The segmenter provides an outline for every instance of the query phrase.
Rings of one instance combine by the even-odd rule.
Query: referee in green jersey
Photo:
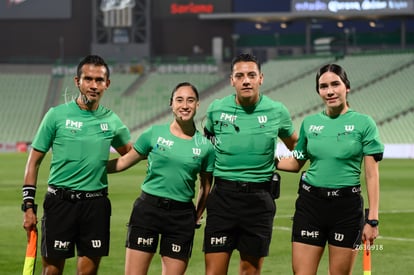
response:
[[[212,102],[207,111],[205,134],[211,138],[216,150],[216,157],[214,175],[214,187],[208,198],[206,207],[207,215],[204,239],[204,247],[206,270],[206,274],[227,274],[229,262],[234,248],[240,252],[240,274],[259,274],[262,268],[264,257],[268,255],[276,209],[276,205],[270,190],[270,184],[275,167],[274,162],[275,153],[278,137],[282,140],[289,149],[293,149],[297,139],[288,110],[282,103],[274,101],[258,91],[264,78],[259,61],[252,54],[240,54],[233,59],[231,66],[230,84],[235,88],[235,93]]]
[[[43,205],[41,252],[43,259],[43,267],[42,274],[63,274],[65,259],[74,257],[76,248],[78,257],[77,264],[77,274],[97,274],[100,261],[102,256],[108,256],[109,250],[111,205],[107,195],[108,184],[106,170],[106,164],[108,160],[111,146],[121,155],[126,154],[131,148],[129,131],[117,115],[99,103],[110,84],[110,72],[108,66],[101,57],[94,55],[88,55],[78,64],[77,73],[74,82],[79,91],[79,96],[74,100],[52,108],[46,113],[34,138],[31,151],[27,161],[24,179],[22,209],[25,213],[23,225],[27,232],[37,224],[35,197],[39,168],[47,152],[52,150],[52,157],[47,191]]]
[[[109,173],[122,171],[144,159],[148,159],[147,174],[141,187],[142,191],[139,197],[135,200],[129,222],[126,243],[125,275],[147,274],[153,257],[159,244],[159,251],[162,263],[162,274],[184,274],[186,270],[192,250],[195,228],[199,226],[213,177],[215,151],[211,143],[195,128],[194,117],[199,106],[199,95],[195,86],[187,82],[181,82],[173,89],[170,101],[170,105],[174,118],[171,123],[151,126],[141,134],[129,152],[124,156],[109,161],[108,166]],[[199,177],[199,189],[195,206],[193,202],[198,175]]]
[[[294,274],[316,274],[326,243],[328,243],[329,257],[329,274],[351,274],[361,240],[366,240],[371,246],[378,235],[379,183],[379,172],[378,163],[382,158],[384,147],[380,140],[377,126],[370,116],[356,112],[349,107],[347,97],[350,90],[350,82],[343,68],[335,64],[329,64],[320,68],[316,76],[316,90],[326,106],[322,112],[306,117],[301,124],[298,144],[293,152],[294,158],[282,158],[277,165],[278,170],[291,171],[299,171],[308,159],[311,167],[301,177],[293,222],[292,237],[293,258],[292,263]],[[364,219],[364,209],[360,184],[361,169],[362,161],[364,164],[369,213]]]

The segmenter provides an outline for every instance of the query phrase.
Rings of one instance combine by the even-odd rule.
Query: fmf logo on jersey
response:
[[[83,122],[75,121],[73,121],[69,119],[67,119],[65,123],[65,127],[68,128],[72,129],[76,129],[80,130],[83,125]]]
[[[224,113],[221,113],[220,117],[220,121],[231,121],[229,122],[234,123],[237,117],[237,116]]]
[[[321,133],[324,127],[325,126],[319,125],[310,125],[309,130],[310,132],[317,133]]]
[[[170,140],[168,140],[162,137],[158,137],[157,142],[157,144],[169,147],[170,149],[173,146],[174,142]]]

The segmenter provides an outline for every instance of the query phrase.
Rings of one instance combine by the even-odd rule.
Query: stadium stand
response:
[[[404,53],[376,54],[348,56],[334,62],[345,68],[351,81],[351,91],[348,98],[350,103],[351,108],[369,114],[379,123],[393,117],[397,116],[414,105],[414,103],[409,91],[413,84],[413,78],[411,77],[414,61],[414,54],[409,52]],[[315,92],[315,71],[308,75],[306,75],[302,78],[270,93],[272,97],[285,103],[291,112],[295,126],[298,129],[304,116],[322,109],[323,105],[318,97],[309,96],[311,92]],[[309,95],[305,95],[304,91],[309,92]]]
[[[180,82],[188,81],[195,85],[199,90],[200,96],[209,87],[213,85],[221,79],[218,74],[179,73],[164,73],[152,72],[147,78],[145,82],[138,86],[134,92],[122,97],[120,108],[115,107],[113,108],[131,129],[142,127],[155,120],[159,117],[166,116],[170,118],[169,105],[169,99],[173,88]]]
[[[319,97],[315,94],[315,73],[322,64],[334,62],[344,67],[347,71],[351,80],[351,91],[349,98],[351,108],[371,115],[379,126],[383,141],[387,143],[413,143],[412,130],[414,99],[411,94],[411,89],[414,85],[412,74],[414,67],[414,52],[400,52],[396,53],[377,53],[348,55],[340,59],[330,56],[272,60],[264,64],[262,68],[266,79],[261,91],[276,100],[283,101],[292,114],[295,127],[298,130],[304,115],[322,110],[323,106]],[[201,103],[196,119],[197,128],[201,129],[207,108],[213,100],[235,92],[229,84],[228,68],[224,74],[219,72],[206,73],[184,72],[168,72],[155,70],[145,75],[133,73],[113,73],[111,77],[112,83],[101,103],[117,112],[131,130],[133,140],[146,128],[153,123],[165,123],[171,120],[168,103],[172,88],[179,82],[188,81],[196,85],[200,91]],[[28,74],[23,70],[21,72],[1,73],[0,78],[2,85],[0,91],[3,101],[0,120],[5,130],[0,134],[0,142],[30,141],[33,137],[43,114],[49,107],[72,99],[78,94],[73,82],[73,76],[54,76],[50,73]]]
[[[412,144],[414,141],[414,129],[413,125],[414,119],[414,108],[411,111],[401,115],[401,116],[391,122],[386,123],[379,125],[379,129],[381,137],[384,143],[407,144]]]
[[[279,59],[271,60],[267,62],[262,65],[262,71],[264,75],[265,79],[261,89],[264,94],[268,94],[284,86],[301,79],[307,75],[312,74],[322,65],[331,62],[335,60],[335,57],[329,56],[311,56],[306,58],[284,59]]]
[[[393,74],[362,88],[359,92],[352,93],[349,97],[349,100],[352,107],[360,110],[364,110],[364,112],[370,114],[376,121],[380,122],[387,119],[387,118],[396,116],[413,106],[414,106],[414,97],[408,92],[414,83],[414,78],[411,76],[414,68],[414,62],[412,65],[404,69],[400,70],[397,74]]]
[[[2,125],[2,130],[0,133],[0,142],[30,141],[33,137],[35,131],[40,121],[47,96],[49,83],[51,78],[50,74],[31,74],[9,73],[2,73],[0,76],[0,95],[2,99],[2,107],[0,113],[0,125]]]

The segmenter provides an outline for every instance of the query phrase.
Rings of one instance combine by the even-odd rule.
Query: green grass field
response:
[[[380,236],[377,240],[372,252],[372,275],[412,274],[414,266],[414,187],[412,186],[414,177],[414,160],[394,160],[386,159],[380,163],[381,187],[380,220]],[[23,180],[24,168],[27,154],[20,153],[16,154],[0,154],[0,215],[1,219],[0,228],[0,275],[21,274],[25,254],[26,240],[26,235],[22,225],[23,214],[20,210],[21,198],[21,188]],[[106,275],[123,274],[124,256],[125,251],[124,244],[127,223],[133,202],[140,192],[140,185],[143,179],[145,171],[145,163],[141,163],[127,171],[109,176],[110,184],[110,195],[113,211],[111,227],[111,245],[110,256],[103,258],[99,274]],[[291,274],[290,245],[290,237],[291,217],[293,213],[296,195],[298,174],[282,173],[282,185],[281,198],[277,200],[277,214],[274,224],[274,232],[270,254],[265,261],[262,274]],[[204,274],[204,263],[202,249],[203,227],[196,232],[193,254],[186,274]],[[46,190],[46,182],[48,174],[49,158],[47,158],[42,165],[37,191],[37,203],[41,204]],[[153,260],[150,270],[150,274],[161,274],[161,268],[160,259],[158,255]],[[230,267],[229,274],[238,274],[238,254],[235,250]],[[75,274],[75,259],[69,259],[65,268],[65,274]],[[360,252],[353,274],[362,274],[362,254]],[[327,254],[325,254],[320,265],[319,274],[327,274]],[[37,262],[36,274],[41,274],[41,263],[39,255]],[[39,210],[39,219],[43,213]]]

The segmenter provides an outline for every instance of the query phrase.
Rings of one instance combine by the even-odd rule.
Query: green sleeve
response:
[[[296,158],[302,160],[306,160],[308,159],[307,148],[307,134],[304,127],[305,122],[302,122],[300,129],[299,138],[294,150],[294,154]]]
[[[278,136],[281,138],[283,138],[290,137],[294,132],[294,128],[289,111],[285,105],[281,104],[280,107],[280,116],[281,118],[280,123],[280,127]]]
[[[47,152],[52,146],[55,135],[56,130],[55,123],[55,119],[54,110],[52,107],[45,115],[41,123],[35,136],[31,146],[37,150],[43,152]]]
[[[152,149],[151,143],[152,131],[153,128],[151,127],[147,129],[138,137],[133,147],[139,153],[143,155],[148,156],[148,155]]]
[[[368,117],[367,124],[368,124],[365,128],[362,144],[363,144],[363,154],[365,155],[369,155],[373,154],[382,153],[384,152],[384,146],[381,141],[380,139],[379,132],[374,120],[370,117]]]

